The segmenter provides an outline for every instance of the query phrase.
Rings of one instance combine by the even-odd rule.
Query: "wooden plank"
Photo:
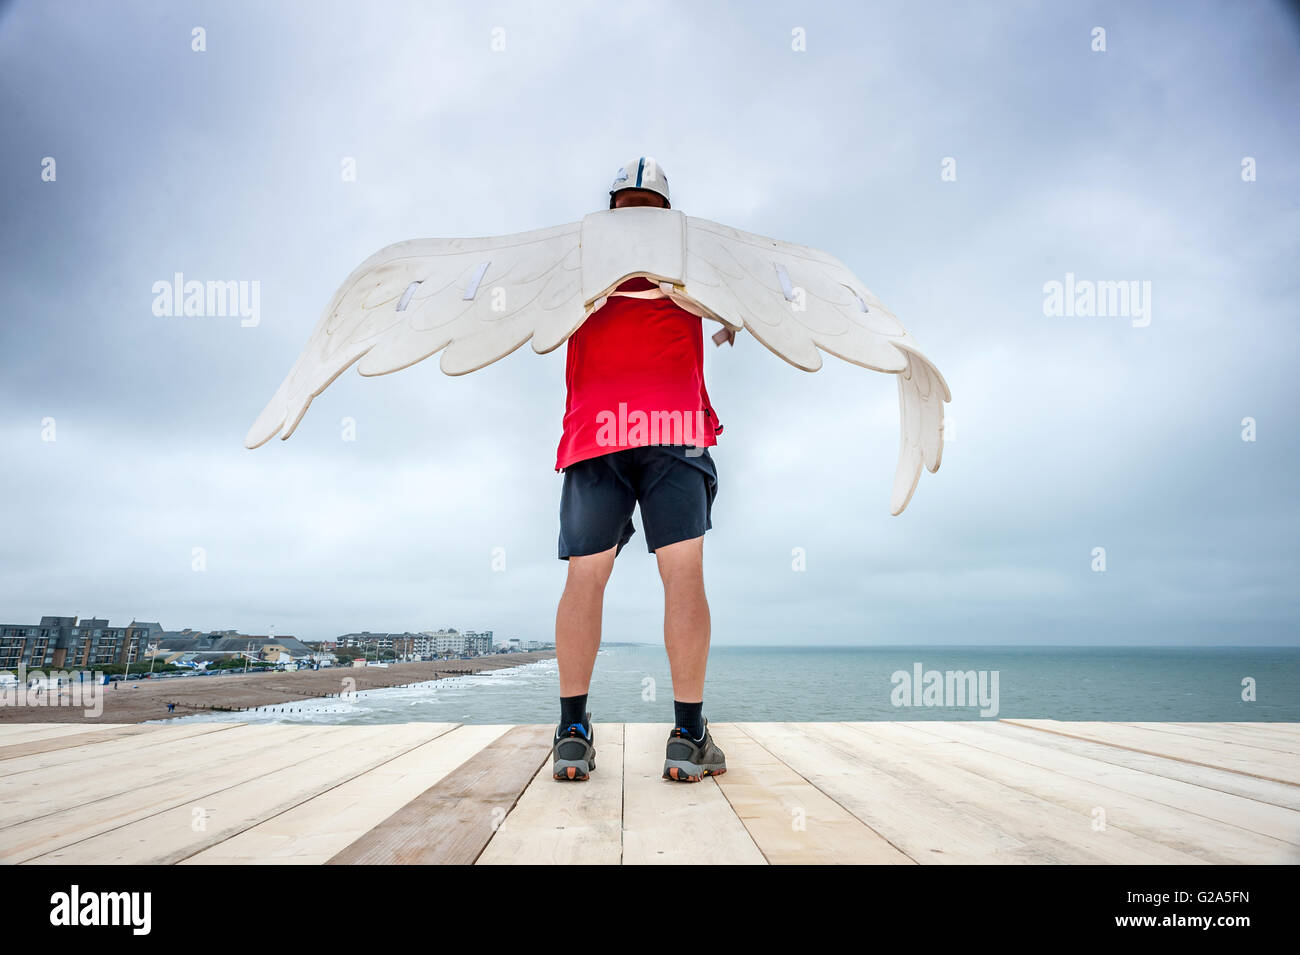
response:
[[[744,728],[791,766],[915,860],[924,864],[981,863],[1085,863],[1177,861],[1195,865],[1197,858],[1125,835],[1103,848],[1090,835],[1087,821],[1054,805],[950,765],[934,747],[906,746],[868,737],[845,724],[744,724]]]
[[[1205,862],[1194,854],[1111,826],[1102,835],[1093,830],[1091,816],[1064,808],[1052,800],[1000,779],[990,778],[966,768],[960,763],[961,750],[970,748],[931,736],[902,738],[889,723],[860,724],[868,728],[875,758],[887,759],[891,772],[906,773],[965,812],[979,816],[1021,839],[1027,845],[1063,863],[1174,864],[1191,865]],[[847,724],[817,724],[814,733],[850,745],[853,738],[863,739],[863,730]]]
[[[294,755],[300,757],[269,772],[260,773],[216,791],[196,794],[180,804],[27,860],[36,864],[170,865],[298,805],[430,740],[455,724],[411,723],[405,724],[321,727]]]
[[[1131,725],[1177,733],[1234,744],[1280,751],[1295,756],[1300,754],[1300,736],[1273,732],[1260,723],[1249,727],[1219,723],[1128,723]]]
[[[1264,723],[1217,723],[1212,725],[1225,731],[1235,731],[1248,733],[1252,738],[1290,752],[1296,752],[1300,744],[1300,729],[1294,724]]]
[[[718,786],[769,864],[915,864],[911,859],[734,725],[714,723],[710,729],[727,756],[728,772],[716,778]]]
[[[998,783],[1063,807],[1091,831],[1091,838],[1109,844],[1119,831],[1184,852],[1214,864],[1287,864],[1300,861],[1300,814],[1175,782],[1051,750],[1049,746],[1011,743],[983,731],[983,725],[947,722],[916,722],[908,723],[857,723],[845,724],[872,737],[931,747],[948,763]],[[1290,838],[1275,838],[1241,826],[1255,811],[1290,816],[1280,822]],[[1193,809],[1216,811],[1233,817],[1226,821]],[[1105,816],[1094,815],[1099,808]]]
[[[1292,722],[1226,722],[1218,725],[1229,727],[1240,727],[1293,738],[1300,737],[1300,723]]]
[[[1056,734],[1045,734],[1038,730],[999,720],[980,723],[989,731],[1008,738],[1038,745],[1046,745],[1061,752],[1077,754],[1105,763],[1148,773],[1157,768],[1161,777],[1287,809],[1300,810],[1300,788],[1287,784],[1245,775],[1226,770],[1174,760],[1099,743]]]
[[[64,764],[93,756],[103,756],[110,752],[121,755],[127,752],[139,753],[142,749],[171,740],[205,735],[237,724],[193,723],[180,725],[143,727],[138,723],[117,727],[0,745],[0,776],[29,771],[33,768]],[[58,753],[47,759],[17,762],[20,757],[31,757]]]
[[[807,780],[920,864],[1013,863],[1036,863],[1053,860],[988,819],[962,811],[927,785],[907,774],[891,775],[887,755],[865,751],[861,745],[844,746],[810,734],[808,728],[816,724],[764,723],[741,723],[740,727]]]
[[[88,727],[81,723],[15,723],[13,724],[0,724],[0,745],[5,745],[32,740],[53,738],[85,732]],[[94,728],[99,729],[127,726],[142,725],[140,724],[96,724]]]
[[[182,860],[179,864],[271,864],[322,865],[330,859],[502,735],[509,727],[505,725],[461,725],[302,803]]]
[[[1004,721],[1041,731],[1054,733],[1199,765],[1212,767],[1293,785],[1300,785],[1300,761],[1287,754],[1259,750],[1243,753],[1236,748],[1218,743],[1111,723],[1011,719]]]
[[[172,790],[181,791],[197,778],[221,777],[231,766],[245,772],[258,758],[265,757],[269,762],[259,771],[268,771],[291,755],[293,746],[321,732],[321,728],[246,725],[202,738],[201,744],[186,738],[175,739],[155,748],[149,761],[124,761],[113,754],[93,756],[70,763],[45,767],[38,762],[57,754],[45,754],[31,758],[31,768],[0,777],[0,845],[7,828],[87,805],[145,790],[157,793],[158,787],[174,783]]]
[[[764,864],[766,860],[712,777],[696,783],[680,783],[662,778],[665,749],[670,725],[635,723],[625,725],[624,748],[624,864]]]
[[[1300,841],[1300,799],[1288,808],[1268,801],[1267,793],[1256,790],[1234,791],[1222,787],[1222,781],[1234,782],[1245,781],[1249,786],[1294,792],[1292,787],[1180,762],[1038,732],[1002,723],[965,721],[909,725],[965,741],[986,751],[1064,772],[1084,772],[1084,777],[1104,786],[1190,812],[1223,821],[1283,842]]]
[[[595,767],[587,782],[557,782],[552,775],[552,764],[549,754],[511,812],[506,817],[476,861],[478,865],[521,864],[617,864],[621,863],[624,748],[624,724],[593,724],[596,748]]]
[[[88,774],[84,769],[91,761],[40,772],[19,787],[17,775],[0,779],[0,862],[20,862],[31,857],[194,800],[300,760],[330,734],[355,728],[339,727],[324,731],[301,727],[249,726],[243,739],[235,739],[240,729],[217,735],[224,741],[174,756],[162,767],[158,761],[126,763],[116,759]]]
[[[538,725],[523,725],[510,730],[332,858],[326,864],[469,864],[473,863],[544,761],[549,758],[553,727]]]

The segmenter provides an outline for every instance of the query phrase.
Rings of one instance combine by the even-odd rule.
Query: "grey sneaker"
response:
[[[596,768],[595,762],[594,730],[591,723],[591,712],[586,712],[583,724],[575,723],[563,728],[558,727],[553,742],[553,779],[564,781],[584,781],[589,779],[589,773]]]
[[[723,751],[713,742],[706,717],[703,739],[694,740],[684,727],[674,727],[667,741],[663,778],[683,782],[696,782],[707,776],[721,775],[726,772],[725,756]]]

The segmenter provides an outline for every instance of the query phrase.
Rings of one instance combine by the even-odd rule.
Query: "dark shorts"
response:
[[[717,487],[716,469],[707,448],[700,449],[674,445],[635,447],[576,462],[565,469],[560,508],[559,559],[596,554],[617,546],[617,554],[636,532],[632,520],[633,508],[639,503],[649,552],[653,553],[657,548],[702,536],[711,526],[711,509]]]

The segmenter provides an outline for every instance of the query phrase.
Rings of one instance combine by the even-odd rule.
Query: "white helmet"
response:
[[[661,195],[665,200],[665,205],[670,206],[669,188],[666,175],[653,157],[644,156],[634,159],[618,169],[610,190],[610,209],[614,208],[614,195],[618,192],[629,189],[645,189]]]

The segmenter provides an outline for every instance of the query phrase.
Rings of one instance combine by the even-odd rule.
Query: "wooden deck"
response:
[[[921,863],[1300,863],[1300,723],[1072,723],[1038,719],[990,722],[752,723],[712,724],[715,739],[727,754],[729,773],[694,785],[660,779],[667,724],[596,724],[597,768],[587,783],[557,783],[550,778],[550,725],[493,726],[420,723],[341,727],[223,723],[0,726],[0,862],[46,864],[649,863]]]

